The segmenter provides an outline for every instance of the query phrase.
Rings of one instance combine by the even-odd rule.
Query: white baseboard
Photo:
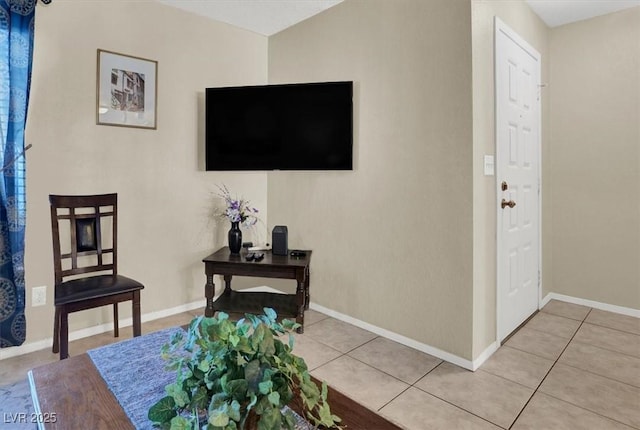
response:
[[[476,370],[497,348],[492,345],[477,359],[473,362],[423,343],[418,342],[412,339],[357,319],[350,316],[311,302],[309,306],[311,309],[358,327],[372,332],[378,335],[423,352],[470,370]],[[242,291],[253,291],[285,294],[283,292],[268,286],[254,287],[248,288]]]
[[[479,366],[497,350],[496,342],[492,344],[477,358],[473,362],[450,353],[390,331],[373,325],[314,303],[312,301],[310,308],[334,318],[372,332],[378,335],[452,363],[469,370],[475,371]],[[43,340],[27,343],[21,346],[0,351],[0,361],[6,359],[51,347],[53,341],[51,337]],[[159,311],[148,313],[141,316],[142,322],[147,322],[203,307],[202,299],[198,301]],[[70,332],[69,339],[71,341],[107,332],[113,330],[113,323],[108,323]],[[263,286],[245,289],[245,291],[256,291],[278,293],[283,293],[270,287]],[[120,319],[120,327],[132,326],[132,318]]]
[[[52,337],[38,341],[25,343],[20,346],[16,347],[6,348],[0,349],[0,361],[17,356],[23,355],[32,352],[52,347]],[[50,329],[53,330],[53,327]]]
[[[53,340],[53,336],[45,339],[33,342],[26,343],[18,347],[8,348],[0,350],[0,361],[9,358],[52,347]],[[140,315],[143,323],[204,307],[204,299],[171,308]],[[98,325],[78,330],[69,333],[69,341],[75,340],[107,332],[113,330],[113,322]],[[133,319],[130,317],[119,320],[119,327],[127,327],[133,325]]]
[[[401,335],[383,328],[378,327],[368,323],[317,304],[310,302],[310,309],[320,312],[334,318],[374,333],[378,335],[412,348],[431,355],[469,370],[475,370],[479,365],[474,367],[475,362],[471,361],[450,353]]]
[[[633,317],[640,318],[640,310],[632,308],[625,307],[579,298],[564,295],[556,293],[548,293],[541,302],[543,308],[549,301],[553,299],[574,304],[590,307],[596,309],[602,310]]]
[[[471,370],[475,371],[488,359],[498,350],[500,346],[498,341],[492,343],[472,362],[472,366]]]

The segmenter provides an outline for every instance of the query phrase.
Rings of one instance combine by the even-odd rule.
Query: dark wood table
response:
[[[133,426],[115,397],[111,392],[90,357],[85,353],[68,359],[44,365],[31,370],[28,375],[35,409],[34,417],[43,417],[38,423],[38,429],[47,430],[91,429],[96,430],[134,430]],[[401,428],[330,387],[328,391],[328,400],[333,413],[341,417],[348,430],[397,430]]]
[[[257,262],[246,260],[247,251],[243,249],[239,255],[231,254],[228,247],[224,247],[204,259],[206,276],[205,295],[206,299],[205,316],[212,317],[216,311],[262,313],[264,307],[271,307],[276,311],[279,317],[293,317],[301,326],[297,332],[302,333],[304,329],[304,312],[309,306],[309,281],[311,251],[306,251],[306,257],[296,257],[275,255],[270,251],[265,251],[263,260]],[[297,284],[296,294],[283,294],[263,292],[245,292],[232,290],[231,281],[233,276],[240,276],[291,279],[296,280]],[[214,275],[222,275],[225,283],[225,289],[214,303],[215,287],[213,279]]]

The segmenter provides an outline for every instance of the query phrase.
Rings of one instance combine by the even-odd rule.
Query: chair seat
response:
[[[70,280],[62,283],[56,286],[54,302],[56,306],[82,301],[90,299],[106,297],[117,294],[130,292],[145,288],[142,284],[134,280],[121,275],[114,275],[108,274]]]

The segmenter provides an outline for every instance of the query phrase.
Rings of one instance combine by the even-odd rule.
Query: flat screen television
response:
[[[219,171],[242,170],[353,170],[353,81],[332,82],[212,88],[206,88],[206,170]]]

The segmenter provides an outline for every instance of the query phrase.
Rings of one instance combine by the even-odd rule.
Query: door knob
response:
[[[510,200],[508,201],[503,198],[501,202],[501,206],[503,209],[507,206],[510,206],[508,207],[512,208],[517,205],[516,204],[513,200]]]

